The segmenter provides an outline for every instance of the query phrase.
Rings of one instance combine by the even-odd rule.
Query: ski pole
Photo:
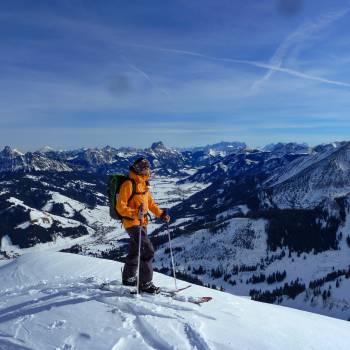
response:
[[[137,294],[141,293],[140,292],[140,268],[141,250],[141,245],[142,233],[143,215],[143,203],[142,203],[139,208],[138,216],[140,223],[139,237],[138,256],[138,264],[137,283]]]
[[[168,236],[169,242],[169,246],[171,255],[171,259],[172,263],[173,273],[175,288],[177,291],[177,285],[176,276],[174,260],[173,255],[171,241],[171,239],[169,227],[169,223],[167,222],[166,224]]]

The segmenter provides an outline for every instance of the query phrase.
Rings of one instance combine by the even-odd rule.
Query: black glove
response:
[[[169,211],[169,209],[165,208],[164,210],[163,208],[163,213],[162,213],[160,218],[164,221],[167,222],[171,221],[170,220]]]

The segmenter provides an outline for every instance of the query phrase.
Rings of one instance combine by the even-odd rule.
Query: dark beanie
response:
[[[146,158],[142,157],[137,159],[136,159],[131,167],[136,173],[140,173],[141,172],[145,169],[149,169],[150,168],[150,164],[148,160]]]

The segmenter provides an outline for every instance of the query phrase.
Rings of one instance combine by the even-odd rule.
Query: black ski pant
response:
[[[122,276],[123,280],[133,277],[137,275],[138,259],[139,240],[140,236],[140,229],[141,231],[141,247],[140,270],[140,284],[152,281],[153,275],[153,268],[152,264],[154,255],[154,249],[152,244],[150,240],[147,235],[147,228],[143,226],[134,226],[126,229],[126,230],[130,238],[128,254],[127,254],[124,267]]]

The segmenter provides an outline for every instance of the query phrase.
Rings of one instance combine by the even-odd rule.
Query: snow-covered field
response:
[[[108,279],[120,281],[120,264],[115,262],[65,253],[47,252],[26,253],[17,259],[0,262],[0,349],[64,350],[113,349],[237,349],[299,350],[347,349],[350,342],[350,323],[335,319],[293,309],[279,306],[254,302],[244,298],[194,285],[182,293],[186,296],[211,296],[214,300],[200,306],[162,296],[134,296],[99,290],[98,282]],[[155,284],[172,287],[173,283],[172,278],[155,273]]]

